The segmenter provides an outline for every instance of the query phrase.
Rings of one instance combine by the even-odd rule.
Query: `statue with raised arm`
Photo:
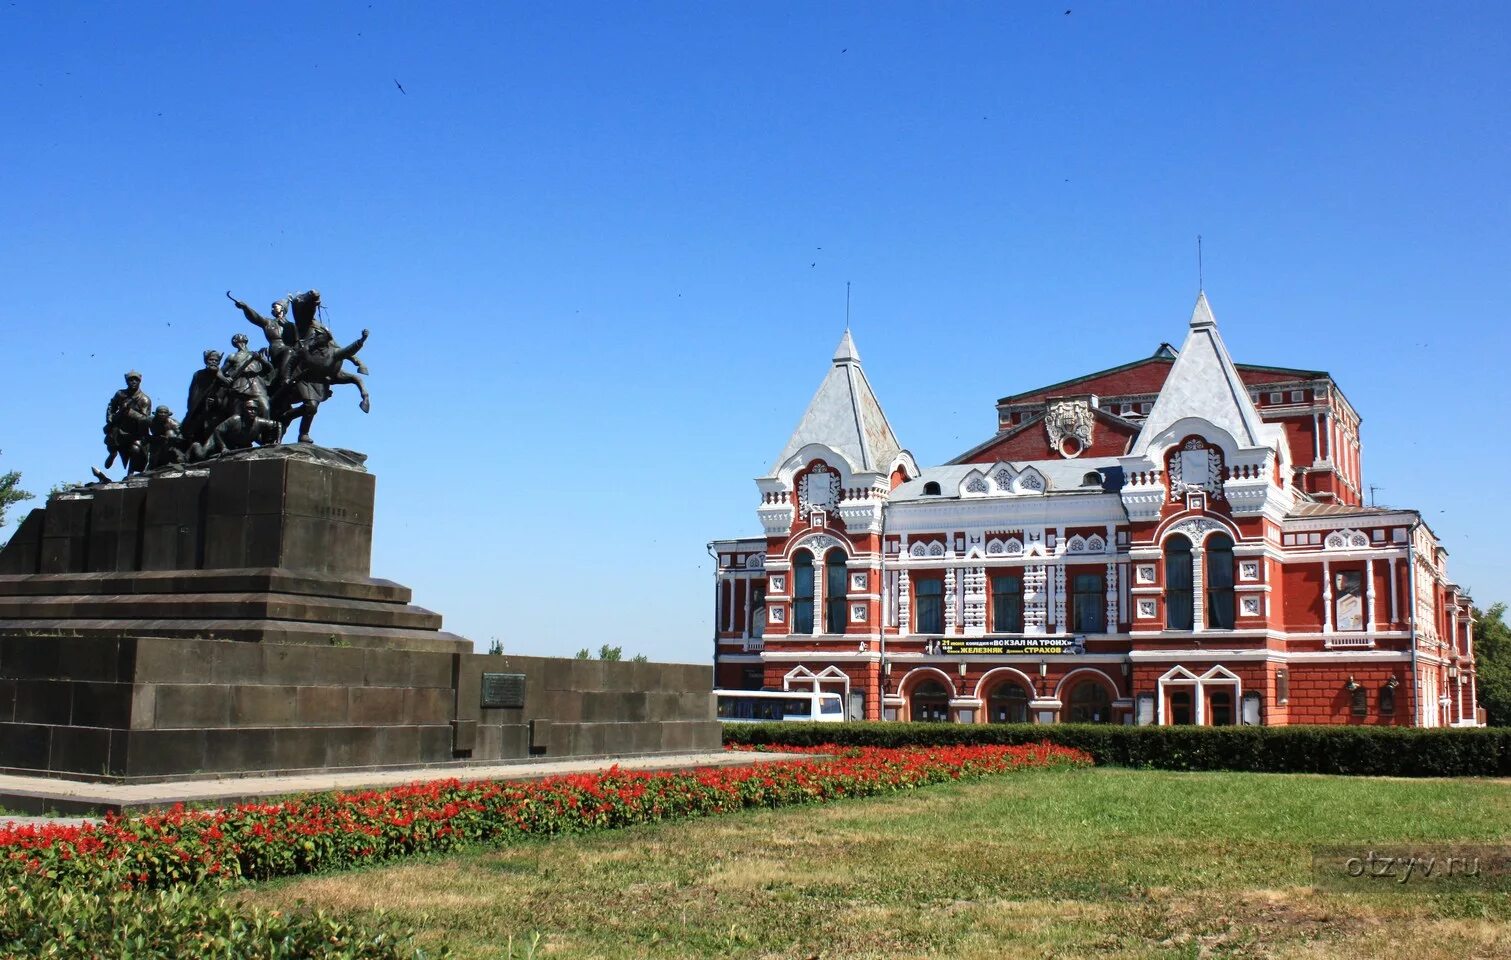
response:
[[[105,463],[107,470],[120,457],[129,475],[144,470],[146,465],[146,451],[144,443],[148,435],[148,424],[151,417],[152,401],[140,388],[143,377],[138,371],[132,370],[125,374],[126,388],[116,391],[108,403],[104,428],[104,441],[109,454]]]

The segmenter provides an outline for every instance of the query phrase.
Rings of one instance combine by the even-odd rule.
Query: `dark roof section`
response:
[[[1138,359],[1127,363],[1003,397],[998,400],[998,404],[1010,403],[1022,398],[1052,391],[1134,368],[1153,361],[1172,364],[1178,353],[1169,343],[1161,343],[1152,356]],[[1325,371],[1262,365],[1235,363],[1235,367],[1240,371],[1265,372],[1289,375],[1301,379],[1313,379],[1330,378],[1329,374]]]

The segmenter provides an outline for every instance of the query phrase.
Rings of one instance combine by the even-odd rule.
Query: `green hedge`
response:
[[[41,874],[11,877],[0,891],[0,960],[89,960],[107,957],[122,960],[173,960],[191,957],[218,960],[419,960],[450,956],[445,948],[433,953],[416,948],[411,933],[368,918],[358,925],[321,912],[276,912],[235,904],[222,893],[189,889],[125,890],[105,879],[92,883],[64,883]]]
[[[758,746],[836,744],[866,746],[1054,743],[1087,751],[1102,765],[1181,770],[1218,770],[1424,777],[1433,776],[1511,776],[1511,729],[1427,729],[1351,726],[1234,727],[981,724],[854,722],[842,724],[797,723],[725,724],[724,743]]]

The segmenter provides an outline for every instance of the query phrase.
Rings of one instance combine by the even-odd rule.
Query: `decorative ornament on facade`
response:
[[[1208,532],[1225,529],[1222,524],[1214,520],[1203,518],[1189,518],[1174,525],[1169,529],[1169,533],[1178,533],[1186,536],[1194,543],[1198,542]]]
[[[765,554],[750,554],[745,561],[745,569],[759,570],[764,568]]]
[[[1333,532],[1326,537],[1324,547],[1329,550],[1354,549],[1366,549],[1370,547],[1369,537],[1364,533],[1354,530],[1343,530]]]
[[[1240,579],[1245,580],[1257,580],[1259,576],[1259,561],[1242,561],[1239,566],[1240,572]]]
[[[1052,400],[1046,405],[1045,424],[1050,446],[1066,458],[1076,457],[1090,447],[1093,441],[1094,417],[1089,400]]]
[[[970,478],[966,484],[966,492],[973,494],[984,495],[990,492],[990,488],[984,477],[976,475]]]
[[[1004,493],[1011,492],[1015,474],[1009,467],[1003,466],[993,473],[993,480],[999,491]]]
[[[1242,601],[1242,608],[1245,616],[1258,616],[1260,613],[1261,605],[1260,598],[1256,597],[1244,597]]]
[[[1043,492],[1045,486],[1043,476],[1036,470],[1030,467],[1017,478],[1017,488],[1021,491]]]
[[[815,467],[799,481],[798,490],[801,515],[807,515],[816,510],[830,510],[838,501],[840,478],[839,473],[821,465]]]
[[[819,556],[836,547],[842,547],[841,542],[834,537],[822,534],[802,539],[795,546],[806,548],[812,551],[815,556]]]
[[[1023,553],[1023,543],[1015,537],[1010,537],[1005,540],[996,538],[989,540],[986,547],[986,553],[990,556],[1017,556]]]
[[[1211,446],[1199,438],[1191,437],[1167,455],[1167,473],[1169,481],[1169,493],[1172,501],[1179,501],[1189,492],[1203,492],[1217,499],[1223,498],[1223,482],[1224,462],[1221,450]]]

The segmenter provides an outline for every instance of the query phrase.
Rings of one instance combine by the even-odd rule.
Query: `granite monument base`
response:
[[[441,616],[410,604],[409,588],[369,576],[374,481],[357,454],[292,444],[243,452],[196,467],[63,493],[29,515],[0,555],[0,771],[118,782],[275,773],[452,765],[515,759],[717,750],[721,736],[712,705],[711,667],[474,654],[469,640],[441,631]]]

